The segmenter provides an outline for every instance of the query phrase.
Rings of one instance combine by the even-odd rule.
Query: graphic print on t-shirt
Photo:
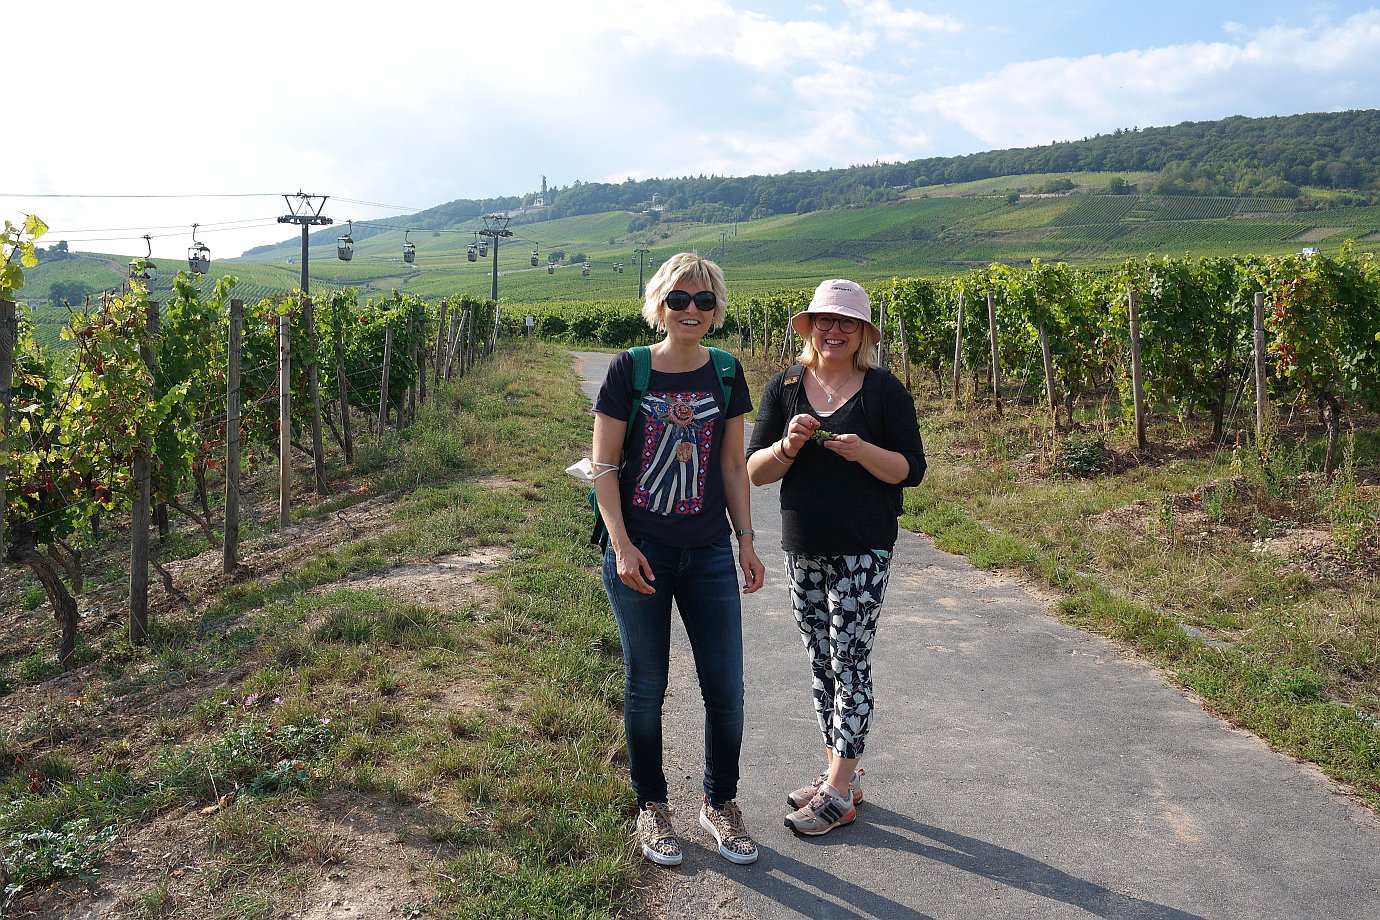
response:
[[[715,423],[720,411],[712,393],[706,392],[647,393],[641,405],[645,420],[642,433],[639,474],[632,498],[634,505],[662,515],[693,515],[701,512]]]

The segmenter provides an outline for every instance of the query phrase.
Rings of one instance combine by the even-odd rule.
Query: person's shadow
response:
[[[859,824],[809,841],[810,845],[867,847],[892,850],[915,857],[914,865],[897,870],[896,881],[924,871],[926,861],[940,863],[987,879],[994,883],[1074,906],[1096,917],[1129,920],[1205,920],[1199,915],[1119,893],[1007,848],[917,821],[872,803],[861,805]],[[800,861],[762,844],[759,838],[762,871],[742,875],[738,881],[764,898],[818,920],[882,918],[889,920],[935,920],[930,915],[897,902],[890,896],[864,888],[830,871]]]

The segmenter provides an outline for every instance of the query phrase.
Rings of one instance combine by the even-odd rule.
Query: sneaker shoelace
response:
[[[710,806],[711,815],[716,812],[720,818],[717,824],[721,824],[723,843],[740,852],[750,851],[755,848],[745,828],[741,810],[735,801],[727,801],[721,809],[714,809]]]
[[[849,788],[847,791],[851,792],[852,786],[856,784],[858,780],[865,776],[866,772],[864,768],[858,767],[853,772],[850,778]],[[827,781],[828,773],[820,773],[810,785],[817,791]]]
[[[674,829],[669,817],[668,811],[664,808],[653,805],[644,810],[651,812],[650,827],[650,835],[653,843],[659,844],[675,836]]]
[[[846,798],[834,795],[826,790],[822,783],[806,808],[817,816],[826,811],[827,806],[831,803],[835,803],[838,813],[844,813],[853,806],[850,793]]]

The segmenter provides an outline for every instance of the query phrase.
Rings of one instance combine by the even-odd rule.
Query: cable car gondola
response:
[[[405,240],[403,250],[403,261],[410,264],[415,262],[415,244],[410,243],[408,239],[408,235],[410,231],[405,231]]]
[[[473,243],[467,247],[467,260],[471,262],[476,262],[478,258],[478,245]]]
[[[530,263],[532,267],[536,267],[538,264],[538,251],[535,247],[530,258]]]
[[[487,239],[481,239],[478,244],[478,255],[481,257],[487,257],[489,245]]]
[[[547,268],[548,274],[554,274],[556,267],[554,262],[547,262]]]
[[[586,261],[582,266],[582,276],[587,277],[590,275],[590,264]]]
[[[209,247],[197,241],[195,237],[196,228],[200,225],[194,223],[192,226],[193,244],[188,250],[188,261],[190,270],[194,273],[205,275],[209,270],[210,261],[209,252]]]
[[[144,238],[148,247],[148,255],[143,259],[134,259],[129,262],[129,278],[146,281],[151,286],[157,275],[157,268],[151,257],[151,236],[146,234]]]
[[[348,225],[347,234],[338,238],[338,246],[337,251],[338,259],[348,262],[352,260],[353,252],[352,225],[352,220],[348,220]]]

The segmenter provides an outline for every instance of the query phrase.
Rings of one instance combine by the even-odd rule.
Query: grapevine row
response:
[[[48,347],[35,340],[33,321],[22,303],[12,320],[13,300],[42,224],[16,228],[6,223],[5,245],[5,273],[0,279],[0,387],[7,385],[5,426],[0,432],[0,488],[5,560],[26,565],[44,587],[62,631],[58,657],[68,664],[74,649],[77,613],[71,590],[80,590],[80,545],[146,501],[184,513],[216,544],[207,484],[226,464],[228,348],[233,278],[222,278],[208,291],[189,275],[178,275],[166,303],[153,303],[143,282],[132,280],[122,296],[107,296],[75,312],[61,330],[64,347]],[[412,416],[428,381],[453,365],[459,331],[453,322],[442,328],[442,316],[465,317],[471,344],[496,325],[496,304],[458,296],[433,304],[399,292],[361,304],[352,288],[317,297],[311,312],[299,293],[244,305],[240,345],[236,464],[251,468],[265,457],[307,442],[321,404],[337,442],[348,418],[328,407],[349,406],[382,426],[392,417],[400,427]],[[279,438],[279,317],[287,317],[290,330],[290,430]],[[311,377],[319,380],[320,404],[309,400]],[[141,469],[147,469],[148,495],[144,493]]]
[[[939,385],[953,366],[956,344],[961,367],[990,373],[991,350],[986,299],[990,292],[996,306],[998,371],[1004,377],[1041,364],[1039,330],[1044,327],[1054,372],[1055,400],[1071,414],[1078,398],[1094,392],[1115,391],[1130,414],[1130,334],[1127,304],[1132,291],[1139,296],[1140,332],[1148,399],[1179,414],[1203,407],[1212,414],[1214,439],[1222,436],[1226,413],[1253,367],[1254,295],[1265,294],[1270,399],[1281,403],[1314,402],[1327,419],[1339,419],[1348,403],[1380,407],[1380,262],[1345,245],[1337,255],[1306,254],[1284,257],[1152,257],[1130,260],[1116,270],[1094,272],[1036,260],[1023,269],[997,263],[948,277],[898,279],[869,287],[874,302],[886,310],[888,336],[911,365],[932,370]],[[651,335],[632,301],[525,306],[539,336],[562,342],[592,342],[615,348],[648,341]],[[725,333],[744,347],[786,361],[794,352],[787,320],[809,301],[809,291],[794,290],[766,296],[731,297]],[[523,317],[508,316],[509,332],[521,335]],[[961,340],[957,340],[959,302],[967,304]]]

